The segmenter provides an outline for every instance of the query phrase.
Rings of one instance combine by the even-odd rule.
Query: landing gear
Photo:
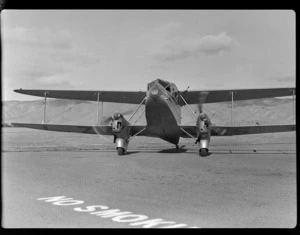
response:
[[[116,141],[116,148],[119,156],[124,155],[125,155],[126,150],[127,152],[128,141],[122,138],[117,138]]]
[[[201,148],[199,151],[199,155],[203,157],[207,156],[208,154],[208,149],[206,148]]]
[[[121,147],[119,147],[117,149],[119,157],[120,156],[125,154],[125,149]]]
[[[178,148],[179,150],[179,145],[178,144],[175,145],[177,150]]]

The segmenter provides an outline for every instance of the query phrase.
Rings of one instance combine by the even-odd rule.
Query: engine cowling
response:
[[[211,122],[207,114],[205,113],[201,113],[198,117],[196,125],[197,125],[198,129],[198,135],[201,134],[207,134],[209,133],[210,135],[211,127]]]
[[[113,133],[117,134],[115,135],[120,135],[125,137],[129,132],[130,128],[128,128],[130,125],[130,123],[125,119],[123,115],[119,113],[114,113],[116,114],[112,115],[112,122],[111,124]]]
[[[114,143],[116,143],[116,149],[121,148],[123,148],[125,153],[127,151],[128,143],[128,141],[131,135],[131,130],[130,123],[124,118],[122,114],[118,113],[114,113],[116,114],[112,115],[112,121],[111,125],[112,127],[112,131],[114,134]]]
[[[203,113],[202,113],[198,116],[196,124],[197,128],[197,139],[196,143],[200,142],[199,143],[199,147],[200,147],[199,151],[201,156],[206,156],[206,155],[208,151],[211,133],[211,122],[207,114]]]

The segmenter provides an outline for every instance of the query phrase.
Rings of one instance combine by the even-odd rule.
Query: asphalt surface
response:
[[[186,145],[178,150],[166,142],[153,138],[138,138],[130,143],[128,155],[118,156],[110,139],[101,142],[92,135],[57,133],[9,128],[3,132],[2,153],[2,222],[3,228],[141,228],[148,227],[157,228],[166,226],[210,228],[290,228],[296,227],[296,147],[295,132],[234,137],[213,138],[211,142],[211,155],[203,158],[198,155],[197,149],[192,140],[182,140],[180,145]],[[101,214],[101,211],[118,209],[121,214]],[[99,215],[91,213],[100,211]]]

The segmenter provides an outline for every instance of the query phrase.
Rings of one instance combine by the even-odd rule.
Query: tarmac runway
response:
[[[98,136],[50,132],[13,128],[3,128],[2,145],[2,224],[3,228],[160,228],[164,227],[183,228],[292,228],[296,226],[296,143],[295,132],[232,137],[217,137],[211,139],[210,156],[200,157],[191,139],[181,139],[181,149],[177,150],[170,144],[159,139],[143,137],[133,139],[126,156],[118,156],[111,139],[99,138]]]

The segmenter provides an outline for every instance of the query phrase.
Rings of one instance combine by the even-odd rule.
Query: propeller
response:
[[[199,114],[203,113],[203,107],[202,103],[200,103],[197,105],[198,111]]]
[[[113,119],[117,119],[118,118],[121,116],[127,115],[132,113],[134,111],[132,110],[128,110],[121,112],[117,112],[112,115],[107,116],[103,116],[103,118],[102,118],[100,123],[106,125],[108,125]]]
[[[203,105],[206,101],[207,95],[210,93],[208,92],[203,91],[201,92],[200,93],[199,98],[199,102],[197,106],[199,114],[201,115],[203,112]]]

